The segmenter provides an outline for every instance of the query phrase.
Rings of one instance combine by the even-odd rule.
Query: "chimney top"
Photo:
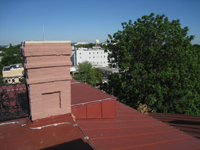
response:
[[[32,44],[37,43],[35,44],[44,43],[71,43],[71,41],[25,41],[26,44]]]

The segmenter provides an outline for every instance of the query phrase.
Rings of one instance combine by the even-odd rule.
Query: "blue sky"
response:
[[[128,0],[58,0],[0,0],[0,45],[12,43],[13,45],[18,44],[24,40],[42,40],[43,36],[42,27],[45,26],[45,40],[65,40],[75,42],[90,42],[94,43],[98,36],[99,42],[103,42],[108,38],[108,34],[112,34],[122,29],[121,22],[127,22],[131,19],[133,22],[144,15],[148,15],[152,12],[156,14],[164,14],[171,20],[179,19],[182,27],[188,26],[190,30],[187,34],[196,36],[192,43],[195,44],[200,44],[200,0]]]

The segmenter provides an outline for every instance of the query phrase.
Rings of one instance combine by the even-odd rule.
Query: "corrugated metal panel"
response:
[[[200,141],[200,115],[193,115],[177,114],[171,114],[155,113],[151,113],[148,115],[170,125],[171,126],[173,126],[175,128],[185,132],[186,133],[195,137],[199,139]]]

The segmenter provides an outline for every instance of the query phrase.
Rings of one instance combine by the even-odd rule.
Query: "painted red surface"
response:
[[[86,109],[87,111],[86,107],[88,106],[85,105],[83,106],[76,106],[72,107],[72,114],[77,118],[87,118],[86,111],[87,113]]]
[[[102,102],[102,118],[115,118],[116,116],[116,101],[114,100],[110,101],[106,101]]]
[[[91,86],[87,84],[72,80],[71,83],[71,97],[72,99],[71,104],[72,106],[76,104],[84,103],[93,101],[106,100],[112,99],[112,96],[106,93],[102,92],[102,91]],[[76,83],[77,82],[79,83]]]
[[[147,149],[152,150],[181,150],[196,149],[200,149],[200,141],[193,137],[161,122],[156,119],[150,117],[146,114],[142,114],[139,112],[123,104],[116,102],[116,119],[90,119],[78,120],[76,121],[83,130],[90,138],[98,148],[100,150],[116,149],[117,150],[127,150],[131,149],[135,150],[145,150]]]
[[[46,117],[47,118],[38,119],[33,121],[29,120],[27,123],[27,124],[29,127],[33,127],[42,126],[55,123],[68,122],[73,122],[73,116],[72,118],[71,114],[63,114],[65,115],[61,115]]]
[[[139,112],[123,104],[116,102],[116,119],[80,119],[75,122],[80,126],[96,147],[100,150],[111,150],[109,149],[122,150],[180,150],[196,150],[200,149],[200,141],[195,138],[153,118],[152,118],[146,114],[142,114]],[[83,137],[83,136],[79,129],[71,125],[62,125],[54,127],[49,127],[38,130],[34,130],[28,129],[18,124],[13,124],[11,125],[6,125],[0,126],[1,139],[0,142],[0,147],[2,150],[7,149],[28,149],[32,150],[39,149],[51,148],[58,149],[85,149],[90,150],[92,148]],[[60,122],[67,122],[66,118],[64,119],[60,118]],[[11,120],[16,121],[25,122],[27,118],[23,120]]]
[[[87,105],[87,118],[102,118],[102,116],[101,103],[95,103],[91,105]]]
[[[72,113],[76,119],[89,118],[87,119],[96,118],[115,118],[116,114],[116,97],[114,97],[100,90],[90,86],[90,85],[83,83],[81,83],[73,79],[71,81],[71,95]]]
[[[80,150],[82,149],[91,150],[93,149],[89,144],[83,137],[84,137],[81,131],[76,127],[71,124],[67,124],[55,126],[44,128],[38,130],[34,129],[29,129],[19,124],[12,124],[8,125],[1,125],[0,128],[0,149],[3,150],[39,150],[46,149],[63,150],[67,149],[71,150],[75,149]],[[27,118],[23,118],[25,119],[11,120],[13,121],[26,122]],[[66,122],[66,119],[63,119],[62,122]]]
[[[85,105],[79,105],[73,106],[77,111],[76,113],[74,108],[74,114],[81,115],[78,111],[82,112],[82,116],[84,119],[77,119],[74,123],[78,124],[96,147],[100,150],[144,150],[196,150],[200,149],[200,141],[192,136],[191,136],[156,119],[152,118],[147,114],[143,114],[119,102],[108,101],[104,101],[100,103],[92,103]],[[87,142],[83,137],[83,135],[77,127],[70,125],[61,125],[53,127],[49,127],[38,130],[34,130],[28,129],[18,124],[14,124],[10,125],[6,125],[0,126],[0,138],[1,136],[0,145],[0,149],[30,149],[30,150],[50,148],[55,149],[73,149],[78,150],[84,149],[89,150],[93,149]],[[102,106],[101,107],[102,114],[109,115],[109,108],[116,107],[115,112],[116,118],[86,119],[85,120],[87,106],[91,105],[91,113],[99,110],[100,104],[105,106],[105,112]],[[70,116],[58,117],[49,120],[45,120],[45,126],[48,121],[49,124],[59,122],[64,122],[68,121],[72,122],[72,118]],[[38,120],[39,126],[44,125],[44,121],[43,123],[42,120]],[[16,121],[25,122],[27,118],[23,120],[11,120]],[[90,114],[95,116],[99,114]]]

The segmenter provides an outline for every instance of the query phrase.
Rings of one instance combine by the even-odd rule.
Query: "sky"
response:
[[[192,42],[192,44],[200,44],[200,0],[0,0],[0,45],[6,45],[11,44],[15,45],[20,43],[25,40],[43,40],[43,27],[44,25],[45,41],[56,41],[61,40],[75,42],[89,42],[94,43],[97,38],[99,39],[100,43],[108,39],[108,34],[112,34],[122,29],[121,23],[131,20],[133,22],[144,15],[148,15],[152,12],[155,14],[165,14],[171,20],[169,21],[179,19],[182,27],[188,26],[190,30],[189,29],[188,35],[195,35],[195,38]]]

